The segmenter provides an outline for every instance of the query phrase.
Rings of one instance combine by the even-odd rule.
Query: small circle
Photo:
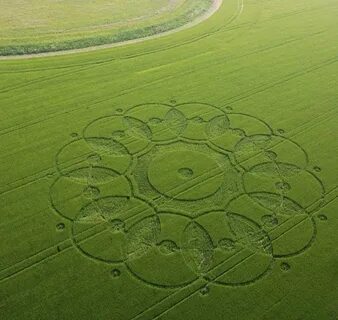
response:
[[[284,262],[282,262],[280,266],[281,270],[284,271],[289,271],[291,267],[288,263]]]
[[[317,166],[314,166],[313,168],[315,172],[321,172],[321,168]]]
[[[177,245],[174,241],[170,240],[165,240],[158,244],[160,252],[163,254],[167,255],[170,254],[177,252],[179,249]]]
[[[231,251],[235,249],[236,243],[231,239],[225,238],[220,240],[219,239],[218,246],[218,247],[226,251]]]
[[[194,174],[192,169],[188,168],[182,168],[178,169],[178,172],[181,177],[186,178],[187,178],[187,179],[192,177],[193,175]]]
[[[83,193],[84,197],[88,198],[89,199],[94,199],[98,198],[100,194],[100,190],[96,187],[92,186],[88,186],[88,187],[84,189]]]
[[[154,117],[149,119],[149,124],[153,125],[157,125],[161,124],[163,120],[159,118]]]
[[[277,158],[277,154],[275,152],[268,150],[266,152],[265,150],[265,155],[271,160],[276,160]]]
[[[283,134],[285,133],[285,130],[283,129],[277,129],[277,132],[282,135]]]
[[[125,223],[122,220],[118,219],[114,219],[110,221],[111,226],[113,230],[113,231],[118,232],[124,232],[125,227]]]
[[[281,182],[278,182],[275,184],[276,188],[283,191],[287,191],[291,189],[290,183],[289,185],[287,182],[279,181]]]
[[[174,99],[173,99],[171,100],[170,101],[171,104],[176,104],[178,102]]]
[[[95,164],[101,160],[101,158],[99,154],[91,154],[93,155],[90,155],[87,157],[87,161],[91,164]]]
[[[235,135],[236,135],[240,137],[244,137],[246,136],[245,132],[241,129],[235,128],[236,129],[231,129],[231,132]]]
[[[73,138],[74,138],[78,137],[78,133],[74,132],[69,135]]]
[[[319,214],[321,215],[318,215],[318,217],[321,221],[325,221],[328,220],[327,216],[323,214]]]
[[[231,111],[233,110],[233,108],[229,106],[228,107],[227,105],[226,110]]]
[[[117,108],[116,111],[118,113],[122,113],[123,111],[123,109],[121,108]]]
[[[210,291],[210,290],[208,286],[204,286],[204,287],[200,289],[200,294],[203,296],[207,295]]]
[[[277,225],[278,225],[278,220],[275,216],[271,215],[265,215],[261,217],[262,224],[267,227],[273,227]]]
[[[121,275],[121,271],[118,269],[113,269],[111,272],[111,274],[113,278],[117,278]]]
[[[63,231],[65,228],[65,224],[63,223],[59,223],[56,225],[56,229],[59,231]]]

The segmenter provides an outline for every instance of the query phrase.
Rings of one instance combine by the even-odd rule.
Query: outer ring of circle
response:
[[[52,189],[61,178],[69,179],[71,182],[80,186],[85,186],[82,184],[78,183],[75,181],[63,175],[59,175],[53,182],[49,188],[49,199],[51,206],[53,209],[60,217],[72,222],[74,222],[74,219],[70,218],[65,215],[61,213],[59,209],[57,209],[56,205],[55,205],[52,197],[52,193],[51,191]],[[134,195],[132,182],[131,182],[129,177],[126,175],[119,174],[119,173],[112,169],[109,169],[112,171],[116,173],[117,175],[117,177],[124,177],[126,180],[128,182],[131,194]],[[108,183],[112,182],[110,181],[111,182],[106,182]],[[141,200],[145,201],[144,199]]]
[[[128,260],[124,262],[126,268],[131,275],[132,276],[139,281],[148,285],[156,288],[175,289],[186,287],[194,282],[198,279],[198,276],[192,280],[178,285],[166,285],[154,283],[150,281],[144,279],[138,275],[132,270],[128,264]],[[191,221],[195,219],[185,214],[173,212],[173,211],[167,212],[169,211],[161,211],[157,213],[158,216],[163,215],[167,215],[180,216],[186,218]],[[131,228],[136,224],[138,223],[138,222],[129,227]]]
[[[180,105],[173,105],[161,103],[149,103],[145,104],[141,104],[133,106],[124,112],[127,116],[129,111],[130,112],[137,108],[141,107],[154,106],[156,105],[159,106],[165,107],[171,109],[175,109],[175,108]],[[165,144],[171,141],[174,141],[180,138],[179,134],[178,136],[175,137],[170,139],[162,140],[155,140],[151,142],[155,145],[158,145]],[[137,155],[143,152],[143,151],[145,148],[134,154]],[[141,121],[145,124],[148,125],[147,123],[142,120],[139,119],[134,116],[134,118],[135,118]]]
[[[124,113],[105,115],[107,116],[102,116],[93,120],[87,124],[84,128],[82,132],[83,138],[85,141],[93,136],[87,136],[86,132],[90,126],[94,124],[96,122],[104,119],[113,118],[123,118],[126,112],[122,112]],[[132,154],[128,152],[131,157],[132,157],[136,154],[137,154],[148,148],[148,147],[151,142],[152,141],[148,141],[147,145],[145,147],[134,154]],[[129,151],[127,147],[122,143],[112,138],[111,139],[121,144],[122,145]],[[130,166],[129,167],[126,169],[127,172]],[[134,118],[138,120],[140,119]],[[104,137],[107,138],[109,137]]]
[[[114,261],[108,261],[102,258],[96,257],[82,249],[75,239],[74,230],[74,225],[76,221],[72,219],[71,234],[71,238],[74,245],[82,254],[96,261],[103,262],[103,263],[112,265],[124,263],[127,259],[122,259]],[[154,214],[152,215],[157,215],[156,209],[154,207],[150,202],[146,201],[143,199],[136,196],[132,196],[134,197],[130,197],[130,199],[136,199],[146,204],[152,210]],[[102,222],[102,224],[107,224],[107,222]],[[140,221],[142,220],[141,218]],[[99,225],[101,224],[96,224]],[[130,229],[129,227],[128,230]]]
[[[233,112],[227,112],[225,111],[221,108],[214,105],[208,103],[198,102],[184,102],[186,103],[174,104],[175,105],[160,103],[148,103],[135,105],[127,109],[124,113],[127,113],[137,107],[155,105],[160,105],[172,108],[175,108],[186,105],[195,105],[193,104],[204,105],[213,108],[222,113],[226,116],[231,115],[239,115],[251,118],[261,123],[269,130],[271,135],[273,135],[273,130],[266,122],[251,115],[243,113]],[[189,139],[193,141],[195,140],[191,139]],[[215,146],[219,148],[216,144]],[[208,140],[206,139],[201,139],[204,140]],[[281,136],[276,136],[279,137]]]
[[[85,138],[79,138],[72,140],[61,147],[57,153],[55,157],[55,166],[60,176],[68,177],[64,174],[60,168],[58,158],[60,154],[61,154],[63,150],[73,143],[74,143],[78,142],[82,140],[88,144]],[[132,159],[130,159],[128,166],[125,170],[124,172],[120,173],[113,169],[105,167],[101,167],[97,166],[100,168],[109,170],[117,172],[119,175],[123,174],[128,171],[132,164]],[[88,148],[97,154],[98,153],[94,150],[88,145]],[[90,166],[83,166],[85,167],[80,167],[82,168],[86,168]],[[98,138],[96,137],[86,137],[89,138]],[[126,148],[123,144],[119,143],[125,148]],[[78,169],[72,170],[74,171],[80,169],[79,167]],[[131,158],[133,157],[130,154]],[[117,141],[116,141],[116,142],[120,143]],[[70,179],[72,179],[71,176]]]
[[[323,200],[325,196],[325,189],[322,183],[314,173],[308,170],[304,169],[301,169],[305,172],[311,175],[316,181],[319,185],[321,190],[321,196],[312,203],[314,203],[318,201]],[[243,189],[246,194],[249,195],[257,192],[248,192],[245,181],[245,175],[250,173],[250,170],[243,172],[242,177],[242,183]],[[251,199],[261,207],[265,209],[267,209],[267,208],[262,205],[257,201],[253,199],[250,197]],[[293,199],[289,198],[293,201],[294,201],[301,207],[309,214],[308,210],[301,205]],[[281,196],[282,195],[274,192],[269,192],[267,193],[275,194],[279,196]],[[316,210],[316,208],[312,210],[311,211],[311,212]],[[311,203],[310,207],[312,205]],[[270,211],[270,212],[272,211],[268,209]]]
[[[295,252],[294,252],[287,254],[280,255],[272,253],[273,258],[277,259],[282,258],[287,258],[296,256],[308,249],[312,246],[316,237],[317,231],[316,223],[312,215],[307,214],[307,218],[303,220],[309,219],[312,223],[313,227],[313,231],[312,236],[305,246]],[[251,200],[250,194],[243,193],[239,195],[230,200],[225,208],[226,211],[232,201],[234,201],[240,197],[244,196],[248,196]],[[265,208],[267,210],[272,214],[274,213],[270,210]],[[271,242],[273,248],[273,239]]]
[[[296,146],[296,147],[300,149],[304,156],[305,160],[305,166],[301,169],[305,169],[308,166],[309,162],[308,155],[304,149],[304,148],[300,146],[300,145],[289,138],[282,136],[276,135],[272,133],[273,134],[269,135],[271,138],[275,137],[280,139],[284,139],[284,140],[289,142]],[[244,166],[241,165],[241,162],[239,162],[236,156],[236,148],[239,143],[245,139],[249,137],[258,136],[268,136],[265,134],[253,134],[255,135],[251,135],[244,137],[237,142],[234,148],[233,155],[234,153],[234,158],[237,164],[243,168],[243,170],[248,171],[254,166],[250,167],[250,169],[246,170]],[[278,145],[279,143],[275,144]],[[249,160],[251,158],[250,156]]]
[[[211,280],[210,282],[217,285],[230,287],[228,286],[245,286],[254,283],[259,280],[266,276],[271,270],[274,263],[275,259],[274,255],[271,255],[271,259],[269,264],[263,272],[258,276],[251,280],[246,281],[237,283],[228,283],[217,280]],[[211,211],[207,211],[198,215],[195,219],[199,218],[199,217],[214,213],[220,212],[223,210],[213,210]],[[230,204],[233,199],[231,199],[227,205],[226,207]],[[224,213],[226,215],[225,213],[226,209],[225,208]],[[240,250],[236,253],[238,253],[242,250]],[[250,218],[245,217],[248,219]]]

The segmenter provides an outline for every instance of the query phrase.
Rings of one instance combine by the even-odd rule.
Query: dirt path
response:
[[[103,45],[94,46],[85,48],[70,50],[65,50],[53,52],[39,53],[35,54],[19,55],[4,56],[0,56],[0,60],[29,59],[34,58],[55,56],[71,54],[89,52],[101,49],[105,49],[110,48],[138,43],[143,42],[147,40],[153,39],[165,36],[187,29],[192,27],[206,20],[219,10],[224,0],[213,0],[213,4],[205,13],[194,20],[182,26],[168,31],[145,37],[114,43]]]

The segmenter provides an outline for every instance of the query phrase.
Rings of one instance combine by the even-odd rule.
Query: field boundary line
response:
[[[181,31],[189,29],[207,20],[215,14],[222,6],[224,0],[212,0],[212,3],[209,9],[193,20],[177,28],[172,29],[167,31],[144,37],[123,41],[113,43],[87,47],[83,48],[57,51],[32,54],[14,55],[4,56],[0,56],[0,60],[17,60],[47,57],[61,56],[73,54],[90,52],[100,50],[118,47],[141,43],[146,41],[163,37],[174,34]]]

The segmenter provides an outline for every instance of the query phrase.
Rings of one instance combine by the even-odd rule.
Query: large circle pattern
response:
[[[59,150],[55,160],[58,176],[50,188],[51,205],[61,217],[70,220],[72,224],[72,237],[75,247],[86,257],[119,267],[124,266],[134,278],[149,286],[172,289],[187,286],[198,279],[210,284],[229,286],[248,285],[269,274],[275,260],[297,255],[310,248],[316,237],[316,223],[313,216],[325,195],[324,185],[313,170],[309,169],[309,157],[305,150],[290,138],[282,135],[280,129],[277,134],[266,122],[253,116],[220,108],[204,103],[165,104],[161,103],[149,103],[126,109],[118,108],[114,114],[95,119],[84,128],[82,137],[76,137]]]

